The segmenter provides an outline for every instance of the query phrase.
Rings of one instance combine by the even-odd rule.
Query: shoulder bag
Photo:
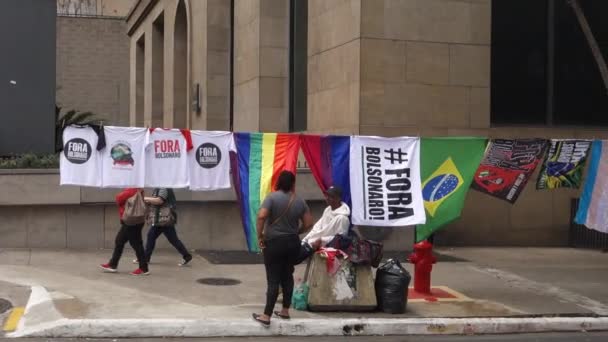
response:
[[[277,223],[286,215],[293,203],[295,199],[295,194],[292,193],[290,197],[290,199],[287,206],[284,210],[269,226],[271,226]]]
[[[126,202],[124,212],[122,217],[122,221],[127,225],[134,225],[143,224],[146,219],[146,205],[144,201],[143,196],[139,190],[135,195],[131,196]]]

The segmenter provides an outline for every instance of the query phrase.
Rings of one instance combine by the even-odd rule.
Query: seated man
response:
[[[332,185],[325,193],[326,200],[329,206],[324,211],[322,216],[309,233],[302,239],[302,244],[307,243],[314,249],[318,249],[319,247],[323,247],[333,239],[337,235],[346,235],[349,229],[350,223],[349,217],[350,213],[350,209],[347,204],[343,203],[341,200],[342,192],[340,188]]]

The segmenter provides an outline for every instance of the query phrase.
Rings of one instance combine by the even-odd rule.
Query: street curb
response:
[[[232,337],[255,336],[363,336],[386,335],[466,335],[555,332],[608,331],[608,317],[552,317],[550,318],[463,318],[351,319],[293,319],[289,321],[273,320],[271,328],[265,328],[250,319],[224,320],[158,319],[61,319],[19,329],[7,337],[17,337],[73,338],[77,337],[100,338],[157,337]]]
[[[44,287],[35,285],[36,286],[31,286],[31,291],[30,296],[24,310],[24,313],[19,322],[15,333],[25,329],[29,326],[37,326],[51,322],[55,322],[63,317],[56,309],[49,293]]]
[[[270,327],[265,328],[251,319],[218,320],[176,319],[70,319],[62,317],[55,307],[51,296],[43,286],[32,286],[30,297],[25,309],[25,313],[15,332],[5,335],[12,338],[22,337],[69,338],[83,337],[94,338],[165,337],[226,337],[269,336],[363,336],[386,335],[464,335],[556,332],[608,331],[608,317],[568,317],[466,318],[361,318],[355,319],[321,318],[283,320],[274,319]]]

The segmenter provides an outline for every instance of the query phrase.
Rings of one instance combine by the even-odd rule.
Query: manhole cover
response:
[[[12,308],[12,304],[8,300],[1,298],[0,299],[0,314],[1,314],[7,311]]]
[[[227,278],[201,278],[203,279],[198,279],[197,282],[201,284],[217,286],[228,286],[237,285],[241,283],[241,281],[235,279]]]

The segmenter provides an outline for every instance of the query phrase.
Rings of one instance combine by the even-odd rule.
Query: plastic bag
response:
[[[349,255],[351,261],[355,264],[371,265],[373,267],[378,267],[383,255],[383,246],[381,243],[369,240],[358,239],[354,239],[351,246],[347,252]]]
[[[347,236],[341,235],[337,235],[324,247],[332,247],[343,251],[349,256],[349,260],[354,264],[370,265],[373,267],[378,267],[383,255],[383,247],[382,243],[358,238],[355,234],[350,234]]]
[[[386,313],[399,314],[406,312],[407,300],[407,294],[409,285],[411,278],[410,274],[401,265],[398,260],[389,259],[387,262],[379,267],[376,274],[375,285],[375,290],[377,299],[378,309]]]
[[[297,310],[304,311],[308,309],[308,299],[309,287],[307,283],[302,283],[295,287],[292,297],[292,307]]]

